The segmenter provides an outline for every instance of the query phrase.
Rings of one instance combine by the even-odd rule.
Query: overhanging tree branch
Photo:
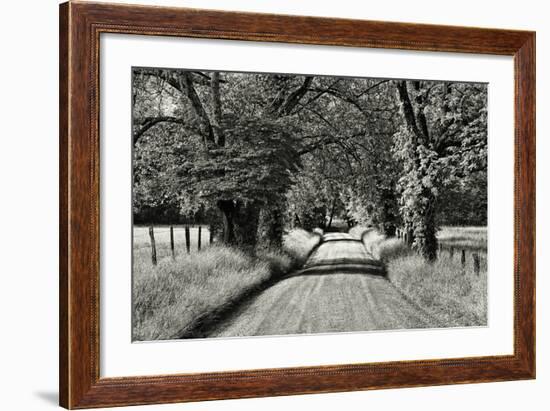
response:
[[[407,125],[412,131],[414,135],[415,139],[414,143],[417,144],[417,138],[421,135],[420,130],[417,124],[416,118],[412,104],[408,93],[406,81],[397,81],[396,83],[399,96],[403,110],[404,117]]]
[[[380,86],[381,85],[390,81],[389,79],[385,79],[387,80],[382,80],[371,86],[366,89],[360,93],[356,95],[354,95],[355,98],[359,98],[366,94],[367,94],[372,90]]]
[[[328,90],[332,89],[341,79],[340,78],[335,80],[332,84],[330,84],[328,88],[317,92],[317,94],[309,99],[304,103],[299,103],[299,108],[292,113],[292,114],[296,114],[303,110],[305,108],[328,92]],[[307,91],[311,91],[311,88],[310,90]]]
[[[211,79],[212,103],[214,115],[212,121],[213,130],[216,140],[217,145],[221,147],[225,146],[225,136],[221,126],[222,112],[220,92],[220,83],[221,81],[219,72],[213,72]]]
[[[203,139],[206,150],[215,147],[216,143],[213,129],[208,115],[202,104],[202,103],[194,87],[192,77],[190,72],[186,71],[178,75],[178,81],[180,88],[191,103],[194,110],[199,119],[201,120]]]
[[[291,114],[292,111],[300,101],[304,95],[308,92],[310,86],[313,80],[313,76],[306,76],[302,84],[292,91],[284,100],[277,96],[273,101],[270,111],[278,116],[283,116]]]
[[[318,98],[324,94],[328,94],[350,104],[356,108],[359,112],[366,116],[372,111],[376,110],[370,109],[366,110],[357,100],[364,95],[377,88],[383,84],[388,82],[391,80],[382,80],[371,86],[366,89],[358,94],[353,94],[353,98],[346,95],[336,88],[333,87],[342,79],[339,79],[326,88],[310,88],[309,91],[315,91],[319,93],[303,105],[306,105]]]
[[[175,117],[171,116],[162,116],[158,117],[149,117],[142,119],[139,123],[140,128],[133,133],[133,142],[135,145],[142,135],[154,126],[160,123],[166,122],[171,123],[179,124],[181,125],[185,125],[185,122],[180,118]]]

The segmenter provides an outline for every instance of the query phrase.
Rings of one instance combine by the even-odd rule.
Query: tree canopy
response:
[[[397,226],[410,231],[414,246],[428,259],[433,258],[436,246],[435,232],[438,224],[484,224],[486,220],[487,140],[487,89],[485,84],[469,83],[222,72],[135,68],[133,72],[134,218],[142,222],[207,220],[220,226],[220,238],[227,243],[252,249],[263,243],[279,245],[284,229],[297,224],[307,229],[329,227],[335,218],[379,226],[387,235],[393,235]]]

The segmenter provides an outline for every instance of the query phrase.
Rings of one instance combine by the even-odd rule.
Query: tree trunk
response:
[[[203,141],[206,151],[216,146],[215,135],[208,114],[203,105],[194,87],[191,72],[185,71],[178,76],[179,85],[186,98],[190,101],[195,113],[200,121],[201,133],[203,137]]]
[[[405,238],[406,244],[410,247],[412,247],[414,240],[414,231],[412,228],[408,227],[405,231]]]
[[[222,220],[223,230],[222,239],[224,244],[229,245],[235,245],[236,241],[235,234],[234,219],[235,221],[235,204],[233,200],[219,200],[218,203],[218,207],[222,213]]]
[[[293,228],[298,227],[302,227],[302,224],[299,215],[296,213],[295,212],[292,227]]]
[[[265,207],[261,210],[258,227],[258,245],[260,248],[267,249],[271,248],[280,249],[282,245],[284,226],[284,215],[283,211],[284,207],[281,205],[271,207]]]
[[[382,209],[381,219],[382,221],[381,227],[384,234],[388,237],[392,237],[396,235],[397,219],[397,199],[394,190],[388,189],[382,189],[381,195]]]
[[[437,257],[437,250],[438,244],[436,234],[435,211],[435,202],[436,200],[433,195],[426,195],[430,200],[430,204],[418,218],[414,228],[414,234],[415,238],[414,243],[414,247],[427,261],[434,261]]]
[[[213,72],[211,76],[212,102],[213,109],[212,126],[217,145],[221,147],[225,146],[225,136],[224,136],[221,124],[222,120],[222,110],[220,92],[220,76],[219,72]]]
[[[236,242],[239,247],[245,251],[254,252],[257,241],[257,233],[260,210],[258,204],[254,203],[249,203],[245,204],[241,202],[237,201],[237,205],[235,223],[235,232]]]
[[[426,159],[422,159],[417,150],[420,145],[430,150],[430,137],[428,125],[424,110],[426,102],[426,95],[421,88],[421,83],[417,81],[412,82],[414,100],[411,99],[406,81],[397,81],[397,88],[402,107],[404,117],[410,133],[410,156],[409,163],[416,172],[409,183],[417,187],[424,187],[420,190],[415,190],[413,195],[418,205],[408,211],[406,218],[408,230],[406,236],[408,244],[412,242],[413,247],[428,261],[433,261],[437,256],[437,244],[435,220],[436,206],[436,197],[431,189],[427,188],[423,180],[428,177],[432,186],[437,184],[436,177],[427,175],[423,169],[427,169]]]
[[[255,248],[257,239],[257,230],[259,214],[259,209],[256,203],[245,204],[237,200],[219,200],[218,207],[222,213],[223,232],[222,239],[224,244],[238,247],[244,250],[251,251]]]
[[[409,94],[407,88],[407,81],[397,81],[397,89],[399,94],[399,98],[402,104],[403,114],[407,124],[410,128],[415,138],[415,141],[413,141],[413,147],[416,148],[418,142],[417,140],[420,135],[420,131],[417,124],[414,109],[411,102]]]
[[[326,228],[329,229],[331,228],[331,226],[335,212],[336,204],[336,198],[334,198],[332,204],[331,211],[329,219],[329,221]]]

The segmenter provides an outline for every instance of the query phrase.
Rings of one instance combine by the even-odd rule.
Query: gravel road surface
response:
[[[383,265],[369,254],[361,241],[342,233],[331,233],[323,235],[323,241],[312,254],[303,268],[246,301],[208,332],[208,337],[220,337],[340,332],[438,327],[437,321],[404,296],[386,279]]]

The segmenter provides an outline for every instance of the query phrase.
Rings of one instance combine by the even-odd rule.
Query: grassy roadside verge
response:
[[[253,257],[233,248],[222,246],[213,246],[196,253],[179,255],[174,261],[170,257],[160,260],[156,267],[152,266],[146,253],[134,255],[133,290],[133,340],[138,341],[173,339],[191,333],[195,327],[205,322],[236,302],[245,294],[267,282],[282,276],[302,265],[309,253],[319,243],[320,237],[302,230],[294,230],[285,236],[283,250],[264,251]]]
[[[387,238],[373,229],[365,233],[366,229],[354,228],[350,233],[357,236],[362,236],[365,246],[374,256],[385,263],[388,279],[405,295],[421,307],[433,315],[446,327],[487,326],[487,265],[483,263],[478,277],[471,269],[462,267],[459,256],[443,252],[434,263],[427,262],[410,249],[401,241],[395,238]],[[486,232],[484,228],[454,228],[440,230],[441,242],[486,253]]]

